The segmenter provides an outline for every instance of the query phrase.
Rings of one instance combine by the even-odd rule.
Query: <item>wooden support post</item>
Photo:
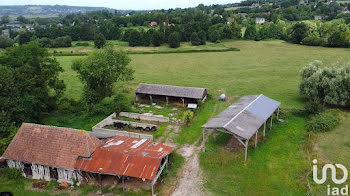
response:
[[[125,192],[125,179],[124,178],[126,177],[122,176],[122,181],[123,191],[123,195]]]
[[[166,161],[167,163],[165,167],[166,170],[168,170],[168,165],[169,155],[166,156]]]
[[[249,140],[246,140],[245,143],[245,162],[247,159],[248,145]]]
[[[98,175],[100,188],[102,188],[102,183],[101,174],[99,173]]]
[[[272,130],[272,124],[273,118],[273,114],[271,115],[270,124],[270,130]]]
[[[207,151],[206,150],[205,147],[205,133],[206,129],[203,129],[203,139],[202,143],[203,147],[203,152]]]
[[[168,97],[166,95],[166,102],[167,106],[169,102],[168,100]]]
[[[266,122],[265,120],[264,125],[263,135],[265,138],[266,126]]]
[[[258,136],[257,138],[258,132],[258,130],[255,135],[255,149],[257,146],[257,142]]]
[[[152,196],[154,196],[154,185],[153,184],[151,185],[152,189]]]
[[[277,120],[279,120],[279,114],[280,110],[278,106],[277,113]]]

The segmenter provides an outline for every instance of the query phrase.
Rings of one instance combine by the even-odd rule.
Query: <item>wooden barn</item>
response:
[[[175,149],[161,143],[155,143],[150,140],[123,136],[117,136],[101,141],[82,130],[73,129],[33,124],[23,123],[21,127],[1,158],[6,160],[8,167],[22,170],[24,176],[31,179],[40,179],[48,181],[55,180],[72,184],[75,179],[79,182],[101,181],[101,176],[107,176],[112,177],[116,181],[124,184],[124,180],[139,179],[141,183],[148,182],[153,191],[153,187],[163,170],[167,166],[169,154]]]
[[[188,87],[174,86],[167,85],[151,84],[145,84],[141,83],[135,91],[136,101],[145,100],[149,100],[153,102],[158,100],[159,101],[164,101],[169,104],[169,102],[182,104],[184,106],[188,104],[197,104],[199,101],[204,102],[207,97],[207,89],[203,88]]]

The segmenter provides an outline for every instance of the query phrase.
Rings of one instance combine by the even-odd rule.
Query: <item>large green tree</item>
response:
[[[291,37],[291,39],[293,43],[297,43],[299,44],[306,36],[307,38],[308,28],[307,24],[306,24],[302,22],[300,22],[296,23],[292,28]]]
[[[25,121],[32,122],[38,122],[43,114],[55,109],[57,101],[61,96],[65,87],[63,81],[58,78],[58,74],[63,71],[56,59],[51,57],[46,49],[41,47],[39,43],[33,42],[29,42],[31,43],[9,48],[2,53],[0,57],[0,112],[6,112],[6,115],[9,119],[9,121],[18,124]]]
[[[88,104],[96,104],[101,102],[101,100],[112,95],[113,92],[112,89],[114,83],[122,80],[125,81],[132,80],[134,71],[130,65],[129,67],[130,59],[126,53],[122,51],[114,51],[112,47],[108,46],[102,50],[94,51],[86,58],[79,59],[74,62],[72,66],[73,69],[79,73],[79,77],[84,84],[84,88],[83,97],[84,101]]]

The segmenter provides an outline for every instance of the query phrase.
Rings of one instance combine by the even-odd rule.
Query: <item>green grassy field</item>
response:
[[[247,41],[228,41],[219,44],[224,47],[236,47],[242,51],[214,53],[161,54],[131,55],[132,61],[131,63],[135,70],[135,80],[131,82],[131,85],[118,85],[124,88],[134,89],[140,82],[203,87],[208,88],[210,95],[215,96],[225,92],[228,96],[239,96],[257,94],[262,93],[282,102],[282,107],[294,107],[301,108],[303,104],[302,98],[298,93],[298,85],[300,80],[299,73],[300,68],[315,60],[321,60],[326,63],[350,61],[350,49],[310,47],[286,43],[282,41],[265,41],[261,42]],[[66,96],[73,98],[78,98],[81,93],[81,84],[76,75],[71,69],[71,62],[76,58],[82,57],[56,57],[65,71],[61,76],[66,82],[67,86]]]

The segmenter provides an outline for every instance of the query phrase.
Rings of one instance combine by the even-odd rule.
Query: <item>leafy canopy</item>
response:
[[[79,59],[74,62],[72,66],[73,69],[79,73],[79,77],[84,84],[84,91],[83,96],[86,103],[90,104],[95,103],[99,103],[103,98],[111,96],[113,92],[112,91],[113,83],[120,81],[125,81],[132,80],[134,71],[129,65],[130,59],[126,53],[122,51],[114,51],[112,47],[108,46],[102,50],[95,51],[86,58]]]

